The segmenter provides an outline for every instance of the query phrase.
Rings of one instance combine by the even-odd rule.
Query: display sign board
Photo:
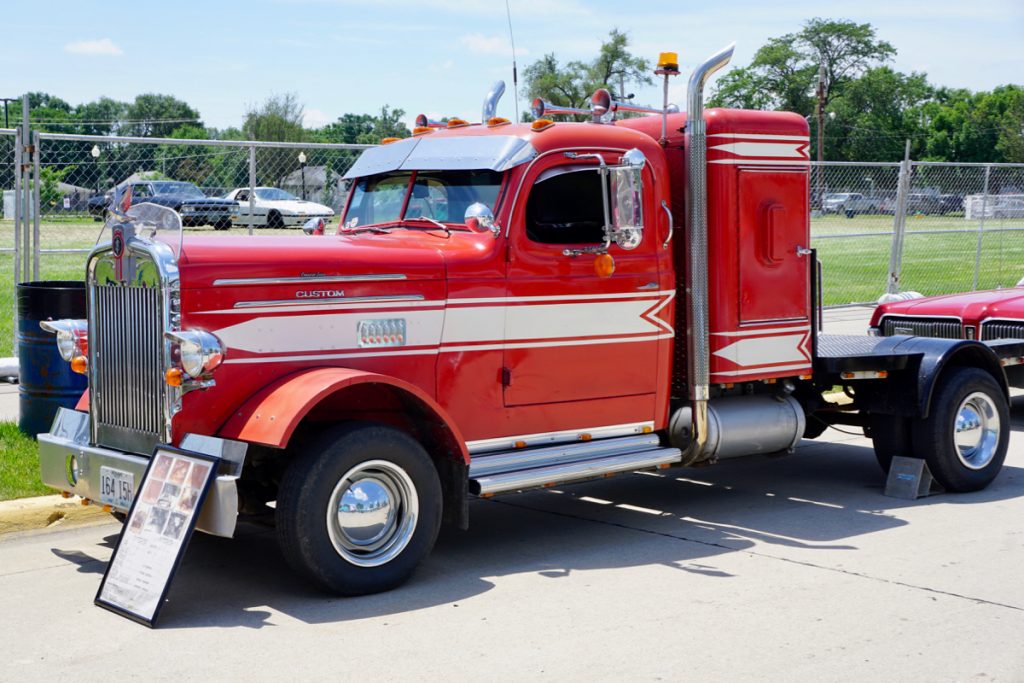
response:
[[[219,459],[204,454],[159,446],[151,459],[126,519],[122,532],[95,599],[96,604],[151,627],[155,624],[175,572],[181,560],[210,485],[217,473]]]

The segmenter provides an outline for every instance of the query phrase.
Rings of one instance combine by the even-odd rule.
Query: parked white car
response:
[[[334,212],[330,207],[317,203],[300,199],[288,192],[277,188],[267,187],[256,187],[255,192],[255,200],[250,208],[249,188],[238,188],[228,193],[225,198],[236,201],[239,206],[238,217],[234,224],[261,226],[272,228],[281,228],[302,225],[312,218],[322,218],[326,220],[334,216]]]

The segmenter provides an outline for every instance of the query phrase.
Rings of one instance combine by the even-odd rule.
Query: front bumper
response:
[[[87,413],[60,408],[49,433],[38,435],[41,480],[47,485],[122,512],[128,512],[130,505],[142,484],[150,458],[89,444],[89,417]],[[237,480],[241,473],[246,451],[244,443],[217,438],[188,434],[182,441],[182,448],[220,457],[222,461],[220,472],[213,482],[197,519],[196,528],[215,535],[228,537],[233,536],[238,510]],[[119,504],[115,491],[105,492],[101,489],[104,469],[127,473],[131,478],[131,497],[127,505]],[[121,474],[119,482],[126,481]]]
[[[282,215],[282,222],[286,227],[297,226],[301,226],[312,219],[321,218],[328,222],[335,214],[320,213],[322,214],[310,214],[300,215]]]
[[[115,505],[113,500],[105,500],[101,493],[101,468],[105,467],[129,473],[133,476],[133,498],[142,481],[149,458],[96,446],[89,445],[89,429],[88,414],[60,408],[55,418],[50,433],[38,435],[41,481],[47,485],[99,503],[110,504],[119,511],[126,512],[126,508]]]

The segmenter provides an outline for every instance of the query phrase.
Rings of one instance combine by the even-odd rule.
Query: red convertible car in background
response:
[[[912,299],[881,304],[876,309],[871,319],[869,334],[877,336],[904,335],[992,341],[1004,339],[1024,339],[1024,279],[1015,287]],[[1013,386],[1024,388],[1024,364],[1018,364],[1014,367],[1007,367],[1007,378]]]

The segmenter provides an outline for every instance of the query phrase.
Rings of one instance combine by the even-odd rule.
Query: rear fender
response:
[[[354,369],[328,367],[305,370],[279,379],[261,390],[240,407],[218,432],[220,437],[281,448],[287,447],[298,426],[305,420],[328,422],[344,419],[363,419],[390,422],[411,420],[430,433],[421,435],[436,456],[468,465],[470,457],[459,429],[440,406],[420,388],[393,377]]]
[[[913,337],[896,347],[893,351],[911,354],[921,353],[921,358],[917,380],[917,397],[919,414],[923,418],[930,414],[933,396],[940,377],[947,367],[975,367],[989,372],[1000,386],[1005,396],[1009,397],[1009,388],[1005,372],[999,359],[992,349],[983,343],[969,340],[957,341],[935,338]]]

